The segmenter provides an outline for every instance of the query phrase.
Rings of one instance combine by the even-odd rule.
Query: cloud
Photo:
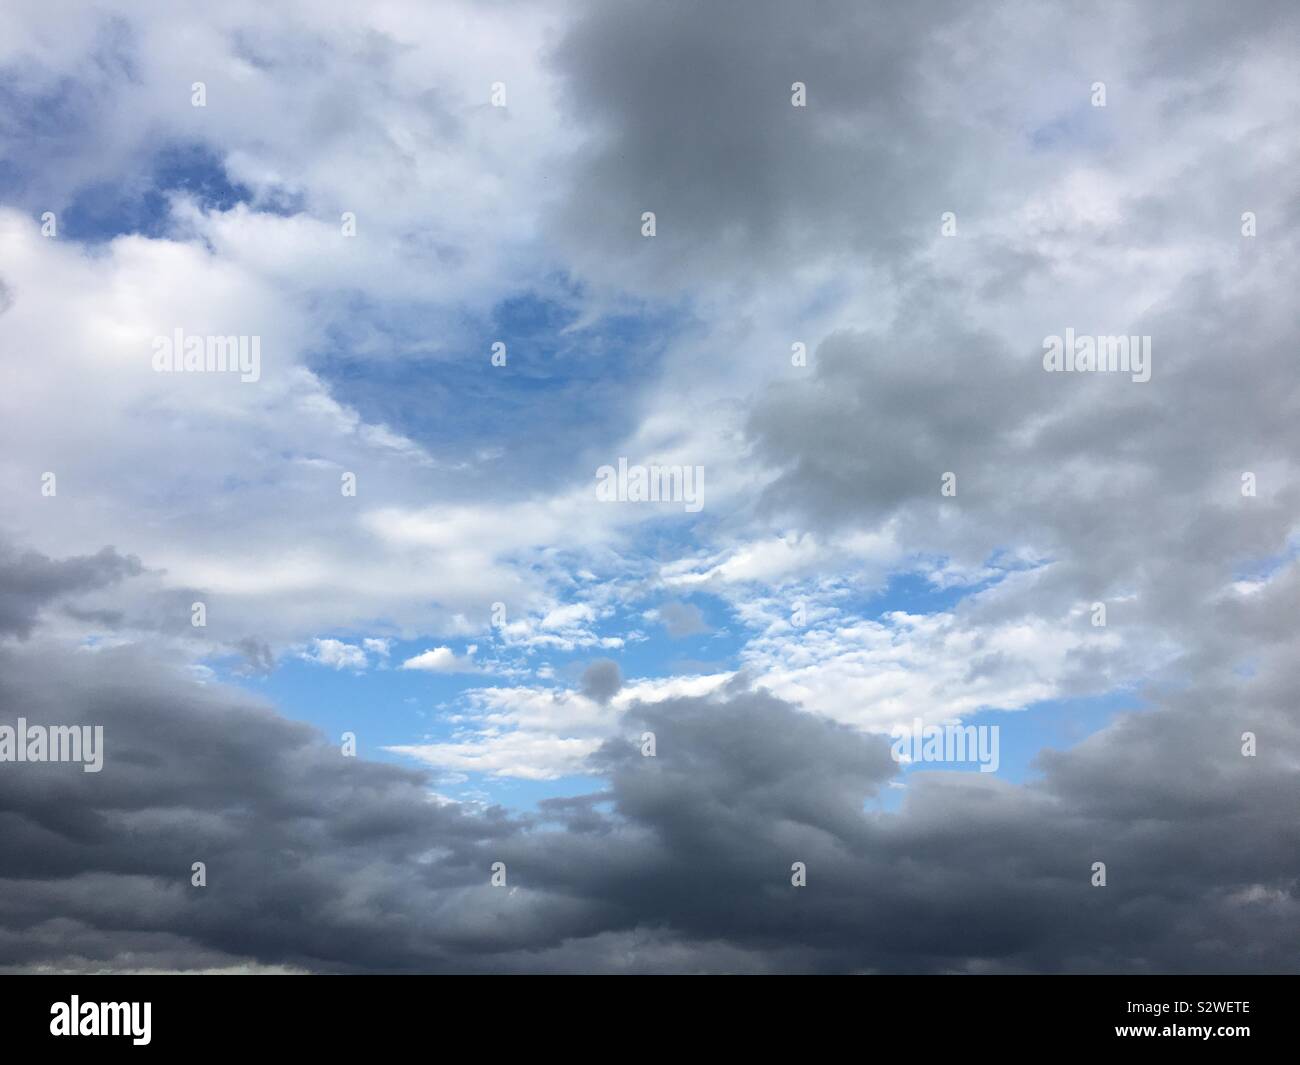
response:
[[[623,682],[617,667],[605,660],[591,680],[578,690],[531,686],[475,688],[464,693],[457,713],[452,716],[456,729],[446,741],[392,746],[389,750],[406,755],[443,772],[476,771],[493,777],[526,780],[555,780],[574,775],[591,775],[590,757],[609,739],[627,734],[623,715],[632,704],[657,702],[672,698],[703,696],[723,688],[730,674],[645,679]]]
[[[738,690],[629,706],[622,736],[605,742],[590,758],[609,786],[585,800],[551,801],[534,816],[433,802],[423,774],[343,756],[309,727],[287,721],[260,701],[218,685],[196,685],[139,647],[87,653],[35,639],[0,649],[0,716],[105,726],[105,766],[101,774],[63,773],[59,764],[28,764],[0,774],[0,819],[11,845],[0,856],[0,967],[77,969],[284,966],[322,971],[693,971],[738,964],[747,971],[1294,971],[1300,901],[1291,811],[1273,800],[1291,785],[1300,742],[1291,707],[1300,694],[1288,655],[1279,652],[1237,690],[1182,691],[1151,713],[1127,715],[1074,749],[1044,754],[1039,782],[1018,786],[977,774],[915,773],[897,814],[865,810],[897,773],[886,743],[801,711],[765,693]],[[1260,736],[1259,757],[1241,757],[1239,734],[1247,726]],[[492,861],[507,863],[510,894],[487,883]],[[207,864],[208,888],[190,887],[190,863]],[[1095,860],[1108,864],[1108,887],[1089,886]],[[789,884],[794,860],[808,866],[807,889]],[[640,754],[642,729],[658,737],[655,758]]]
[[[337,670],[348,669],[363,671],[368,667],[369,661],[364,648],[331,638],[318,638],[313,640],[312,649],[301,654],[302,659]]]
[[[582,675],[580,687],[583,694],[600,703],[607,703],[619,690],[623,684],[621,672],[617,663],[610,659],[597,659],[586,668]]]
[[[405,670],[415,670],[446,673],[468,673],[479,672],[479,666],[473,661],[476,645],[468,645],[465,656],[458,656],[450,647],[442,646],[427,650],[404,661],[401,668]]]
[[[1295,4],[1188,3],[1175,21],[1151,5],[819,5],[815,17],[783,3],[469,5],[407,10],[291,5],[287,13],[236,0],[213,20],[106,5],[51,32],[44,9],[11,5],[0,17],[1,332],[12,359],[0,403],[7,439],[0,563],[0,717],[106,726],[103,773],[8,765],[0,782],[0,967],[540,971],[1226,972],[1295,970],[1300,876],[1291,796],[1299,757],[1294,605],[1300,592],[1300,386],[1293,371],[1297,270]],[[385,721],[388,753],[429,769],[367,762],[234,686],[298,654],[337,672],[387,664],[396,642],[429,648],[401,666],[467,678],[422,726]],[[999,715],[1007,757],[1040,750],[1021,785],[999,776],[897,769],[875,731],[917,716],[936,721],[1117,692],[1140,704],[1066,750],[1048,749],[1022,713]],[[710,496],[695,519],[594,502],[591,471],[619,456],[707,468]],[[151,338],[175,329],[261,338],[260,381],[151,371]],[[1043,338],[1066,331],[1153,337],[1152,380],[1043,372]],[[680,676],[632,624],[653,614],[672,639],[709,631],[695,594],[737,639],[723,663]],[[526,780],[544,797],[518,811],[444,797],[456,773],[491,798]],[[189,106],[193,54],[208,56],[208,107]],[[571,691],[571,659],[636,646],[636,655],[594,663]],[[492,861],[508,863],[510,892],[486,884]],[[209,863],[209,888],[189,888],[191,861]],[[487,88],[505,78],[510,106],[492,108]],[[495,340],[510,341],[507,367],[487,361]],[[808,863],[809,887],[789,885],[794,860]]]
[[[104,547],[97,554],[55,560],[35,550],[20,551],[0,540],[0,635],[11,634],[27,638],[37,623],[40,611],[59,598],[106,587],[144,572],[140,560],[134,556],[121,556],[113,547]]]
[[[693,604],[677,601],[667,601],[656,609],[655,617],[664,627],[671,638],[677,639],[696,634],[707,633],[712,631],[704,619],[702,611]]]

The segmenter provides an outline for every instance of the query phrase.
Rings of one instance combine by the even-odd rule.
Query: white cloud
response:
[[[521,686],[475,689],[465,693],[466,712],[450,719],[458,728],[452,739],[442,742],[397,746],[387,748],[443,770],[470,770],[494,776],[546,781],[583,772],[587,758],[608,739],[623,733],[622,715],[636,702],[651,703],[671,698],[704,696],[720,692],[731,674],[644,679],[626,683],[606,705],[575,690]]]
[[[337,670],[348,669],[363,671],[368,667],[368,660],[365,652],[361,647],[331,638],[318,638],[313,640],[311,650],[303,653],[299,656],[308,661]]]
[[[442,646],[427,650],[404,661],[401,666],[402,669],[445,673],[471,673],[480,671],[480,667],[472,660],[477,649],[475,645],[468,645],[465,656],[458,656],[450,647]]]

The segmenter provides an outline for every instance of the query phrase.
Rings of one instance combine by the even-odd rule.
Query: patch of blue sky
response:
[[[565,799],[592,795],[607,791],[608,782],[598,777],[575,775],[543,781],[506,777],[491,777],[471,772],[463,782],[457,783],[452,796],[463,801],[473,799],[491,805],[500,805],[514,812],[537,812],[542,801],[549,799]],[[629,741],[636,738],[629,736]]]
[[[110,179],[96,178],[97,162],[80,159],[95,143],[95,123],[99,120],[91,91],[84,83],[67,81],[38,93],[25,92],[11,77],[0,76],[0,201],[40,214],[51,209],[59,218],[60,236],[94,245],[125,235],[166,237],[171,231],[170,199],[177,194],[187,196],[203,210],[227,211],[242,203],[268,214],[291,215],[304,209],[303,197],[289,190],[272,188],[257,191],[230,179],[221,157],[203,142],[171,140],[154,145]],[[85,178],[51,200],[47,178],[22,162],[29,158],[61,160],[68,171],[85,171]]]
[[[992,587],[1004,578],[1009,569],[1001,569],[973,583],[941,585],[934,582],[919,568],[906,568],[890,573],[883,587],[862,589],[846,584],[834,604],[845,616],[877,619],[894,612],[922,615],[951,611],[961,600]],[[989,566],[996,566],[996,561],[991,561]]]
[[[614,631],[639,631],[643,638],[628,643],[616,652],[604,652],[618,663],[625,676],[632,678],[661,679],[681,675],[702,675],[736,670],[739,666],[739,655],[751,634],[736,624],[723,600],[700,593],[682,596],[658,595],[637,604],[635,608],[619,612],[615,618]],[[704,630],[671,636],[661,621],[644,618],[644,611],[661,608],[669,601],[695,607],[699,610]]]
[[[433,638],[394,641],[385,660],[371,653],[367,670],[335,669],[292,655],[283,655],[270,675],[248,675],[237,672],[240,663],[232,659],[212,663],[220,678],[272,699],[283,714],[319,728],[331,742],[340,743],[343,732],[356,733],[359,756],[408,765],[418,764],[407,756],[385,751],[386,747],[445,742],[476,726],[468,694],[472,689],[517,685],[578,688],[584,668],[599,657],[617,661],[626,680],[664,678],[676,675],[734,670],[746,636],[730,626],[725,604],[706,595],[685,599],[698,607],[709,630],[670,638],[662,626],[643,617],[644,611],[663,602],[659,597],[616,612],[596,626],[597,634],[622,635],[637,630],[645,636],[620,648],[576,647],[570,651],[547,646],[527,653],[521,648],[507,648],[491,637],[446,640]],[[523,781],[469,773],[466,779],[440,789],[456,797],[473,795],[504,803],[522,798],[530,805],[542,798],[582,794],[594,789],[593,778],[567,777],[557,781]],[[435,646],[446,645],[464,657],[470,644],[477,644],[476,660],[526,666],[531,672],[524,676],[495,673],[448,673],[400,669],[401,663]],[[341,641],[360,646],[359,636],[336,634]],[[534,670],[549,665],[551,677],[539,680]]]
[[[271,698],[289,717],[310,722],[336,743],[347,730],[357,734],[360,756],[423,768],[421,763],[383,748],[451,741],[476,727],[467,693],[472,689],[517,684],[577,688],[584,668],[595,658],[613,658],[628,681],[735,670],[749,634],[736,624],[723,600],[701,593],[676,598],[699,608],[707,630],[671,637],[659,622],[644,618],[645,610],[663,605],[660,595],[627,605],[595,626],[598,635],[642,634],[619,649],[598,647],[506,649],[491,637],[459,640],[421,639],[394,642],[384,665],[361,672],[334,669],[286,655],[269,676],[241,677],[225,670],[225,677]],[[1034,776],[1034,757],[1045,748],[1066,749],[1105,727],[1117,713],[1144,708],[1136,694],[1122,690],[1095,697],[1043,701],[1023,711],[986,710],[965,718],[963,724],[999,728],[997,778],[1022,785]],[[434,789],[453,797],[533,810],[541,799],[587,794],[601,789],[599,779],[581,774],[543,781],[434,770]],[[442,673],[400,669],[402,661],[444,643],[463,656],[471,642],[478,644],[478,659],[526,665],[531,672],[525,677],[486,673]],[[928,583],[913,575],[898,575],[892,598],[882,593],[883,609],[914,609],[923,604],[910,596],[928,597]],[[978,763],[925,763],[901,766],[897,780],[904,784],[914,772],[979,772]],[[900,806],[906,789],[887,788],[867,808],[890,811]],[[544,664],[551,670],[548,679],[539,679],[533,671]],[[360,639],[340,633],[338,638],[359,645]]]
[[[1284,568],[1294,562],[1300,553],[1300,539],[1293,538],[1288,543],[1285,551],[1275,555],[1252,559],[1239,563],[1234,567],[1233,580],[1252,582],[1267,581]]]
[[[440,724],[444,707],[468,687],[482,686],[487,677],[469,674],[443,674],[397,668],[405,656],[416,654],[428,647],[427,642],[394,648],[388,668],[336,669],[289,654],[281,655],[273,671],[265,675],[241,675],[230,671],[238,664],[232,661],[217,664],[219,676],[272,699],[285,715],[317,726],[335,743],[346,730],[357,735],[359,755],[380,758],[383,746],[419,742],[425,733],[445,728],[444,738],[450,734],[451,724]],[[346,642],[360,645],[360,639],[339,636]]]
[[[220,158],[204,145],[195,143],[171,143],[161,147],[135,172],[109,182],[99,182],[80,189],[63,209],[61,230],[67,237],[89,243],[105,242],[123,234],[137,234],[153,238],[166,237],[171,223],[169,196],[184,193],[206,210],[230,211],[237,203],[250,201],[254,195],[247,187],[230,181]]]
[[[962,719],[962,726],[997,727],[998,768],[991,775],[1002,781],[1023,785],[1039,778],[1036,758],[1044,749],[1063,750],[1071,748],[1105,728],[1120,714],[1148,709],[1148,705],[1132,691],[1122,689],[1096,696],[1042,701],[1020,711],[984,710]],[[968,760],[961,762],[916,762],[900,765],[895,781],[903,784],[904,788],[888,787],[865,805],[869,809],[893,812],[900,808],[906,795],[906,785],[913,774],[927,772],[981,773],[979,760]]]
[[[451,742],[477,727],[463,696],[468,689],[510,683],[506,679],[483,674],[447,674],[398,668],[403,660],[431,646],[429,641],[410,641],[393,647],[388,668],[372,668],[363,672],[325,667],[293,656],[283,656],[272,673],[262,676],[237,676],[222,670],[223,680],[232,681],[273,701],[280,712],[292,719],[305,721],[321,730],[328,742],[341,746],[344,732],[356,734],[358,757],[430,771],[432,789],[458,801],[478,801],[523,810],[535,809],[541,799],[587,794],[603,788],[600,779],[576,774],[551,780],[531,780],[432,767],[409,756],[385,748]]]
[[[991,586],[999,578],[993,578],[976,585],[953,585],[945,587],[935,584],[922,574],[912,571],[891,574],[885,588],[867,597],[860,604],[844,603],[841,608],[864,617],[875,618],[894,612],[922,615],[949,611],[964,598],[985,587]]]
[[[520,497],[561,487],[584,463],[591,466],[593,489],[596,466],[616,460],[616,445],[637,421],[641,402],[651,398],[643,382],[654,380],[656,367],[685,317],[678,311],[613,316],[578,327],[577,292],[560,281],[558,294],[517,293],[497,304],[488,315],[458,323],[459,350],[444,350],[437,339],[427,337],[430,308],[391,308],[357,297],[327,347],[310,355],[309,364],[340,400],[355,408],[366,421],[382,423],[426,447],[455,486],[457,466],[462,466],[459,489],[467,499],[485,493],[484,472],[492,476],[490,495]],[[491,365],[492,344],[506,344],[506,366]],[[391,354],[376,350],[376,337],[390,348]]]
[[[623,602],[591,627],[596,637],[615,636],[628,640],[621,647],[506,647],[492,634],[456,639],[425,637],[394,642],[381,668],[375,654],[367,671],[337,670],[290,656],[284,656],[271,676],[241,678],[227,670],[227,678],[270,696],[288,716],[313,723],[336,743],[345,730],[357,733],[361,755],[413,766],[413,760],[383,748],[450,741],[476,727],[468,691],[497,686],[579,687],[583,670],[596,658],[612,658],[628,681],[735,671],[752,633],[737,621],[725,600],[700,590],[685,595],[658,590]],[[1098,698],[1048,701],[1015,713],[987,710],[967,718],[963,724],[996,725],[1000,730],[998,778],[1023,783],[1029,776],[1034,755],[1045,746],[1067,747],[1103,727],[1114,713],[1137,705],[1131,693],[1119,692]],[[952,609],[962,598],[1001,579],[1001,573],[973,585],[939,587],[915,570],[893,574],[884,588],[838,605],[854,616],[877,617],[895,610],[921,614]],[[585,794],[598,788],[594,778],[580,776],[548,781],[526,781],[474,773],[442,774],[444,794],[530,808],[542,799]],[[496,662],[525,672],[440,673],[399,668],[403,661],[442,644],[464,657],[475,643],[478,662]],[[672,600],[698,608],[703,629],[671,636],[662,622],[644,615]],[[682,522],[668,520],[657,533],[658,551],[671,558],[689,532]],[[875,804],[875,809],[896,809],[904,790],[891,787]],[[916,771],[934,771],[935,765],[902,767],[900,782]],[[334,638],[360,645],[360,636],[339,632]],[[938,766],[945,771],[978,771],[978,766]]]

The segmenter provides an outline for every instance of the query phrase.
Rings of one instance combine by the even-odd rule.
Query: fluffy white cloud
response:
[[[347,669],[362,671],[368,667],[369,661],[363,648],[332,638],[314,639],[312,649],[303,653],[301,657],[309,661],[338,670]]]
[[[470,673],[479,671],[479,667],[475,662],[473,657],[477,649],[476,645],[469,645],[464,656],[458,656],[450,647],[442,646],[430,649],[407,659],[402,663],[401,668],[407,670],[448,673]]]

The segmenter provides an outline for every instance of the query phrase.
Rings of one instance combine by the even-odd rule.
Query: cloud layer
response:
[[[200,14],[101,2],[73,21],[21,3],[0,13],[0,424],[0,721],[105,726],[105,770],[0,762],[0,968],[383,971],[1124,972],[1295,971],[1300,900],[1297,644],[1300,388],[1293,364],[1299,263],[1294,4],[1190,2],[1175,15],[1141,3],[866,6],[857,3],[260,5],[240,0]],[[1012,774],[899,767],[888,755],[891,726],[978,719],[1002,728]],[[703,510],[598,501],[594,471],[621,461],[707,469]],[[260,377],[153,372],[153,340],[185,334],[260,338]],[[1044,372],[1044,345],[1064,333],[1151,338],[1151,375]],[[1089,699],[1110,707],[1067,745],[1034,725]],[[378,736],[374,758],[351,757],[329,713],[342,702]],[[418,682],[419,712],[392,711]]]

